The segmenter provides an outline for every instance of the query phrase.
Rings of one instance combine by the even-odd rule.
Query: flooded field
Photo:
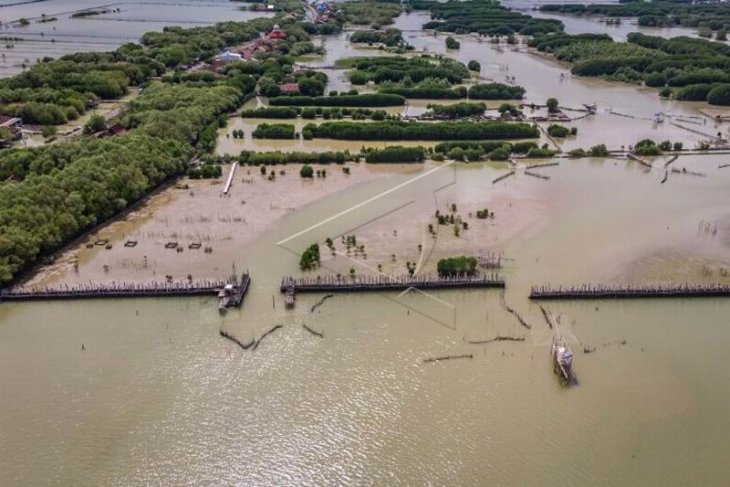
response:
[[[0,470],[7,485],[465,485],[606,486],[725,485],[728,475],[730,372],[725,362],[730,339],[728,298],[543,303],[574,351],[578,386],[565,389],[553,374],[549,350],[553,334],[536,303],[527,299],[533,285],[730,283],[730,171],[727,154],[684,154],[670,164],[669,156],[653,158],[651,168],[621,158],[554,159],[559,164],[534,170],[547,180],[525,174],[526,159],[513,168],[507,163],[345,164],[314,167],[327,175],[303,181],[298,165],[237,168],[231,195],[221,195],[228,165],[219,180],[180,180],[127,215],[86,237],[32,277],[28,285],[53,286],[84,283],[224,278],[234,269],[251,271],[252,283],[242,307],[220,316],[215,298],[102,300],[0,304]],[[646,137],[694,146],[706,137],[695,131],[728,133],[728,127],[701,115],[708,105],[661,100],[654,90],[567,76],[568,68],[518,47],[495,46],[461,35],[461,50],[449,53],[462,61],[480,60],[482,77],[502,81],[508,74],[527,89],[526,102],[542,103],[553,95],[567,108],[597,103],[598,114],[565,124],[579,128],[577,136],[558,142],[565,149],[603,143],[615,150]],[[504,299],[532,328],[523,327],[504,307],[498,290],[386,293],[298,296],[295,309],[286,310],[279,289],[282,276],[299,276],[300,252],[317,241],[322,249],[321,275],[402,275],[413,262],[419,274],[433,274],[439,258],[461,254],[503,253]],[[242,150],[359,151],[363,145],[384,146],[384,142],[251,139],[251,130],[264,120],[235,118],[219,132],[217,153],[237,154]],[[400,16],[395,23],[419,51],[443,52],[444,38],[416,32],[426,17],[420,12]],[[327,55],[306,61],[311,66],[329,66],[338,58],[371,53],[351,47],[345,33],[324,39]],[[256,350],[242,350],[218,334],[222,330],[248,342],[276,326]],[[328,71],[330,89],[350,89],[344,71]],[[399,114],[422,114],[429,100],[387,110]],[[458,234],[453,224],[439,225],[437,211],[468,223]],[[210,1],[211,11],[231,13],[236,3]],[[425,358],[471,354],[469,359],[424,363]],[[342,238],[354,235],[362,251],[348,251]],[[474,345],[499,335],[525,339]],[[667,123],[651,123],[656,112],[669,114]],[[212,248],[210,254],[188,246],[196,241]],[[493,180],[515,168],[516,174],[493,184]],[[243,129],[244,139],[229,137],[233,129]],[[182,253],[164,247],[170,241],[182,246]],[[91,244],[105,238],[112,248]],[[494,218],[476,218],[486,208]],[[249,101],[248,109],[267,101]]]
[[[0,77],[10,76],[22,71],[24,66],[28,66],[47,56],[53,58],[77,52],[100,51],[111,51],[128,42],[137,42],[145,32],[162,30],[166,26],[174,25],[190,27],[224,21],[242,21],[257,17],[273,15],[265,12],[242,11],[238,8],[249,4],[224,0],[121,0],[113,2],[78,0],[48,0],[39,2],[26,2],[22,3],[4,2],[0,11],[2,25],[0,36],[19,39],[5,42],[0,48]],[[72,14],[82,10],[113,10],[113,12],[81,18],[71,18]],[[29,25],[20,25],[20,19],[29,20]],[[40,22],[44,17],[55,21]]]

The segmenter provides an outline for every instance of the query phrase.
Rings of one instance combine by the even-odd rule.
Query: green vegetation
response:
[[[445,277],[470,276],[475,274],[477,265],[477,259],[473,257],[468,257],[463,255],[459,256],[440,259],[437,264],[437,271],[440,276]]]
[[[367,151],[365,155],[366,162],[371,163],[403,163],[422,162],[425,157],[425,150],[421,147],[414,147],[393,146],[382,149],[372,149]]]
[[[373,94],[349,95],[325,96],[312,97],[304,96],[298,96],[278,97],[270,99],[269,103],[273,106],[325,106],[372,107],[401,106],[405,104],[405,98],[399,95],[382,93],[375,93]]]
[[[357,31],[352,34],[349,41],[353,43],[380,44],[389,47],[405,46],[405,42],[399,29],[393,28],[389,28],[382,31],[376,31],[372,30],[368,31]]]
[[[661,155],[662,151],[653,140],[649,139],[643,139],[635,144],[634,149],[634,153],[640,156],[656,156]],[[669,144],[668,140],[666,144]]]
[[[562,31],[562,23],[558,21],[549,19],[537,19],[508,9],[500,5],[498,1],[490,0],[478,0],[463,2],[451,1],[443,3],[435,1],[416,0],[411,2],[412,8],[417,9],[430,9],[433,20],[424,25],[423,29],[433,29],[444,32],[452,32],[458,34],[474,33],[491,36],[507,36],[513,34],[533,35],[538,33],[555,32]]]
[[[609,153],[607,148],[604,144],[601,144],[593,146],[589,149],[589,155],[592,157],[605,157],[609,155]]]
[[[337,4],[338,12],[336,18],[341,23],[348,23],[358,25],[369,25],[374,29],[378,30],[381,26],[393,23],[393,19],[401,13],[400,1],[395,1],[381,0],[377,1],[371,0],[358,0],[339,3]]]
[[[84,126],[83,131],[86,134],[93,134],[105,130],[107,127],[106,121],[104,117],[100,115],[92,115],[89,119]]]
[[[384,84],[379,91],[383,93],[395,94],[406,98],[417,99],[457,99],[466,98],[467,94],[467,88],[462,86],[452,88],[448,82],[437,80],[427,80],[416,85],[407,87],[396,84]]]
[[[432,104],[428,106],[436,116],[451,119],[479,116],[483,115],[486,109],[486,105],[483,103],[471,103],[465,102],[463,103],[459,103],[447,105]]]
[[[458,49],[460,48],[460,44],[457,40],[450,36],[447,36],[445,40],[445,45],[447,49]]]
[[[481,70],[481,66],[479,62],[475,60],[470,60],[467,65],[468,69],[471,71],[478,72]]]
[[[300,163],[311,164],[315,163],[322,164],[331,164],[329,163],[343,164],[346,162],[355,160],[356,158],[348,152],[313,152],[309,153],[303,152],[283,152],[279,151],[265,152],[243,151],[239,155],[238,160],[240,164],[259,165],[263,164],[270,165],[275,165],[291,163]]]
[[[527,158],[550,158],[555,155],[556,151],[545,147],[540,148],[534,147],[529,150],[527,154]]]
[[[379,120],[383,120],[391,117],[384,110],[372,110],[368,108],[326,107],[263,107],[255,110],[246,110],[242,112],[242,118],[249,118],[294,119],[300,117],[306,119],[313,119],[320,117],[326,120],[333,119],[341,119],[346,117],[350,117],[354,120],[364,120],[368,119]]]
[[[46,126],[62,123],[95,105],[100,98],[115,98],[123,95],[128,87],[146,83],[144,90],[117,120],[127,130],[121,135],[104,138],[82,137],[66,142],[35,148],[7,149],[0,153],[0,283],[9,282],[23,270],[89,228],[112,217],[172,177],[183,174],[194,155],[210,151],[214,146],[221,114],[233,111],[254,93],[254,88],[264,66],[272,73],[283,73],[291,69],[291,59],[285,56],[259,63],[249,71],[246,67],[253,63],[233,63],[220,71],[220,77],[199,77],[194,81],[182,76],[171,76],[162,82],[149,80],[165,72],[213,55],[223,46],[252,39],[273,25],[274,19],[259,19],[246,23],[227,23],[191,29],[173,27],[143,36],[143,45],[125,44],[114,52],[73,54],[56,60],[45,59],[17,76],[0,80],[0,114],[22,114],[24,121]]]
[[[512,86],[500,83],[488,83],[484,84],[480,84],[470,87],[468,91],[468,98],[473,99],[522,99],[525,93],[525,89],[520,86]]]
[[[300,170],[300,177],[303,178],[313,178],[314,174],[314,171],[311,165],[306,164],[305,163]]]
[[[547,4],[540,7],[540,11],[581,15],[598,15],[606,17],[637,17],[639,26],[660,27],[669,27],[678,26],[703,28],[709,31],[720,31],[730,24],[730,6],[724,3],[704,2],[691,3],[686,1],[656,0],[650,2],[629,1],[612,4],[592,4],[588,5],[576,4]]]
[[[556,124],[552,124],[548,126],[547,131],[548,134],[553,137],[562,138],[566,137],[571,134],[571,130],[564,126]]]
[[[347,59],[337,63],[345,67],[352,67],[351,77],[358,77],[359,81],[372,82],[376,84],[389,83],[401,83],[406,87],[427,80],[444,80],[452,84],[457,84],[470,77],[469,71],[465,65],[451,58],[422,55],[418,57],[381,56],[377,57],[361,57]]]
[[[222,173],[222,169],[220,165],[214,164],[204,164],[197,167],[193,167],[188,170],[188,177],[192,179],[215,179],[221,177]]]
[[[299,117],[299,111],[290,107],[280,107],[264,107],[253,110],[245,110],[241,112],[241,118],[261,118],[284,119],[291,119]]]
[[[584,76],[600,76],[607,79],[632,83],[643,83],[651,87],[660,88],[660,96],[666,97],[673,96],[678,100],[703,101],[718,105],[729,104],[730,100],[720,94],[724,91],[721,86],[730,83],[730,46],[723,43],[685,37],[667,39],[636,33],[630,33],[626,43],[615,42],[603,35],[586,35],[572,36],[557,34],[538,36],[530,41],[530,45],[545,52],[551,52],[559,59],[574,63],[572,70],[573,74]],[[709,95],[714,88],[718,89],[710,102]]]
[[[299,265],[301,270],[310,270],[315,268],[319,265],[320,261],[320,251],[318,243],[314,243],[305,250],[300,257],[300,261]]]
[[[302,134],[305,139],[318,138],[327,138],[345,140],[470,140],[491,139],[534,138],[539,136],[538,130],[531,125],[524,123],[490,122],[475,122],[459,121],[455,122],[413,123],[394,121],[374,122],[366,124],[342,121],[340,122],[326,122],[320,125],[309,124],[303,128]]]
[[[531,150],[538,147],[536,143],[531,141],[525,142],[483,141],[450,141],[440,143],[435,146],[433,158],[435,161],[440,156],[445,156],[451,159],[463,161],[480,161],[488,159],[495,161],[503,161],[508,160],[511,154],[526,154]]]
[[[71,15],[71,18],[82,18],[101,15],[115,12],[115,9],[102,9],[100,10],[87,10],[76,12]]]
[[[295,126],[291,124],[272,124],[264,123],[257,126],[252,133],[252,137],[263,139],[293,139],[296,137]]]

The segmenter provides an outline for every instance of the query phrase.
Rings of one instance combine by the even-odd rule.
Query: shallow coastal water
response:
[[[330,195],[283,217],[257,240],[212,258],[223,266],[230,260],[252,272],[253,283],[242,309],[220,318],[213,299],[102,301],[3,305],[0,309],[2,380],[0,452],[6,479],[17,485],[110,485],[186,483],[209,484],[461,483],[603,485],[690,483],[721,485],[727,473],[724,452],[729,447],[724,406],[730,392],[723,354],[730,342],[727,325],[728,301],[711,299],[659,301],[562,303],[548,306],[576,351],[577,388],[562,389],[550,368],[548,351],[551,333],[536,306],[525,299],[531,284],[653,280],[649,275],[628,277],[623,273],[646,256],[681,250],[686,259],[729,267],[726,226],[713,238],[696,232],[700,220],[720,222],[730,209],[726,199],[730,174],[717,169],[718,158],[686,158],[678,165],[709,173],[705,178],[677,174],[662,186],[657,174],[623,162],[583,160],[541,170],[553,178],[548,182],[520,175],[493,186],[488,181],[505,170],[485,165],[446,166],[365,207],[282,244],[277,243],[419,174],[393,174]],[[410,208],[455,202],[462,209],[491,205],[497,197],[539,209],[539,218],[497,248],[506,252],[507,300],[534,326],[527,331],[500,308],[498,291],[354,295],[335,296],[310,313],[320,295],[299,295],[295,311],[285,311],[277,287],[280,277],[296,272],[297,256],[287,250],[353,228],[368,250],[367,262],[325,262],[325,269],[380,263],[393,248],[399,263],[419,256],[414,244],[429,215],[409,216]],[[219,326],[248,342],[276,324],[284,325],[253,352],[245,352],[218,336]],[[483,340],[499,334],[526,337],[526,342],[469,345],[463,340]],[[474,353],[474,359],[423,364],[428,356]],[[391,215],[362,225],[412,199],[417,203]],[[437,238],[436,249],[453,245],[447,232]],[[302,323],[324,333],[323,340],[304,331]],[[234,197],[246,196],[246,185],[234,188]],[[597,348],[593,354],[579,353],[584,346]],[[394,224],[400,234],[389,238]]]
[[[671,173],[662,185],[667,157],[657,158],[651,171],[636,163],[609,159],[560,160],[560,165],[536,170],[551,180],[526,176],[522,160],[516,175],[493,185],[492,180],[508,171],[507,163],[384,165],[350,164],[350,177],[336,165],[327,166],[328,178],[302,182],[296,164],[278,168],[276,181],[268,181],[254,168],[239,168],[230,198],[219,197],[222,181],[191,182],[187,189],[168,189],[125,220],[98,231],[114,248],[72,249],[81,264],[76,274],[66,254],[34,281],[45,285],[72,282],[158,279],[165,275],[221,278],[234,266],[252,271],[252,285],[241,309],[219,316],[214,298],[108,300],[0,305],[0,483],[11,485],[447,485],[725,485],[728,474],[730,374],[725,362],[730,339],[730,300],[714,299],[547,303],[576,354],[577,387],[562,388],[550,368],[549,349],[552,334],[536,305],[527,299],[532,284],[730,282],[730,168],[718,169],[728,156],[684,155],[670,166],[704,174]],[[504,64],[537,104],[552,95],[568,106],[597,102],[599,115],[576,122],[579,137],[562,142],[566,148],[604,142],[614,148],[648,136],[694,144],[702,138],[670,124],[654,125],[648,120],[657,110],[692,118],[700,105],[661,101],[652,90],[559,76],[567,70],[548,60],[468,40],[456,56],[482,62],[482,75],[500,81]],[[438,258],[459,253],[504,252],[505,299],[533,325],[529,331],[502,309],[498,290],[337,295],[311,311],[322,295],[298,295],[295,310],[285,310],[278,288],[281,277],[298,273],[298,252],[313,242],[354,233],[367,250],[367,258],[323,253],[322,273],[373,272],[379,263],[387,273],[403,274],[406,261],[419,262],[419,272],[433,272]],[[219,151],[360,149],[360,142],[316,141],[252,141],[249,130],[260,121],[236,119],[220,132]],[[434,238],[426,230],[436,210],[445,211],[453,203],[471,227],[458,236],[442,225]],[[221,328],[247,342],[282,324],[253,351],[244,351],[218,335]],[[186,244],[209,237],[214,254],[192,255]],[[345,37],[327,39],[328,56],[341,56],[347,45]],[[498,335],[525,337],[525,342],[469,343]],[[426,364],[424,358],[472,353],[474,358]],[[414,38],[437,53],[444,41],[424,35]],[[163,249],[171,235],[186,247],[182,255]],[[467,215],[487,207],[496,215],[486,222]],[[232,128],[243,128],[247,138],[238,142],[224,137]],[[399,26],[420,23],[413,13],[398,19]],[[610,114],[609,109],[641,116],[635,120]],[[129,237],[140,241],[133,250],[122,246]],[[301,324],[323,333],[324,339],[308,333]]]

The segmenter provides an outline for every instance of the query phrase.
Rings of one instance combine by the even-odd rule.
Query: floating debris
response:
[[[461,359],[472,359],[474,354],[463,354],[461,355],[452,355],[436,357],[432,357],[423,359],[423,363],[431,363],[448,360]]]
[[[553,324],[547,312],[543,306],[538,304],[539,307],[550,329],[553,329]]]
[[[333,297],[335,295],[331,294],[327,294],[316,303],[312,306],[310,312],[314,312],[316,308],[317,308],[323,304],[326,300]]]
[[[525,341],[525,337],[518,337],[497,335],[497,336],[491,339],[481,340],[469,340],[463,339],[466,343],[478,345],[481,344],[486,344],[495,342],[506,341],[519,341],[517,342]]]
[[[313,329],[307,325],[306,324],[302,324],[302,327],[306,330],[312,334],[321,338],[324,338],[324,334]]]
[[[498,177],[492,181],[492,184],[494,184],[508,177],[512,176],[517,172],[514,170],[511,171],[503,175]]]
[[[257,349],[260,344],[263,340],[265,338],[272,333],[279,329],[283,327],[283,325],[278,324],[276,325],[266,332],[257,340],[255,342],[253,345],[252,351]]]
[[[221,329],[219,331],[219,335],[235,343],[243,349],[246,350],[253,346],[255,344],[255,340],[245,344],[243,343],[231,334]]]
[[[500,303],[503,308],[508,312],[515,316],[515,317],[521,325],[528,329],[531,329],[531,325],[524,320],[521,315],[508,305],[506,301],[503,292],[500,298]]]

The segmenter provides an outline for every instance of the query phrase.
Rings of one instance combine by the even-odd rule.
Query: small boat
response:
[[[574,376],[572,368],[573,352],[568,346],[564,338],[560,337],[555,337],[553,340],[551,353],[553,358],[555,372],[568,384],[574,382]]]
[[[285,308],[290,309],[294,308],[295,302],[295,293],[294,288],[293,286],[289,286],[285,295]]]
[[[229,305],[230,299],[233,293],[234,287],[232,284],[226,284],[223,289],[220,290],[218,294],[219,301],[218,308],[220,314],[225,314],[227,311],[227,306]]]

